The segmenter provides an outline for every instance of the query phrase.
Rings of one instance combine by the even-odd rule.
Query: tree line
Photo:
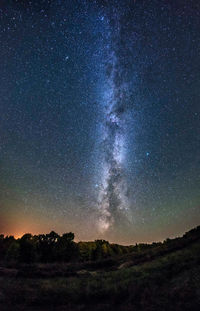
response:
[[[91,242],[74,242],[74,233],[71,232],[60,235],[53,231],[49,232],[51,233],[45,234],[33,235],[29,233],[25,234],[20,238],[16,239],[12,236],[8,236],[0,235],[0,261],[7,261],[31,263],[36,262],[42,262],[46,263],[51,262],[60,262],[83,261],[96,261],[113,256],[121,255],[131,251],[131,246],[123,246],[116,244],[111,244],[107,241],[103,240],[98,240]]]
[[[80,242],[76,243],[74,240],[74,233],[71,232],[60,235],[53,231],[47,234],[33,235],[29,233],[25,234],[20,238],[16,239],[12,236],[5,236],[0,233],[0,262],[19,262],[30,263],[39,262],[43,263],[62,262],[75,262],[98,261],[105,260],[103,259],[118,257],[122,255],[132,253],[132,257],[134,256],[135,262],[146,260],[147,258],[151,259],[176,250],[183,248],[189,244],[189,243],[197,241],[200,237],[200,226],[199,226],[182,235],[184,236],[171,239],[167,238],[164,242],[154,242],[150,244],[143,243],[127,246],[112,244],[104,240],[97,240],[89,242]]]

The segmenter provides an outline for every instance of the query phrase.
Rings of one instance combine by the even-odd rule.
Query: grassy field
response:
[[[197,238],[179,247],[164,248],[158,247],[138,253],[132,253],[113,259],[112,258],[98,262],[93,262],[60,264],[19,264],[15,266],[11,264],[0,268],[0,311],[35,310],[75,310],[89,310],[93,311],[106,310],[118,310],[123,311],[136,310],[153,311],[157,310],[162,311],[176,310],[185,311],[196,311],[200,309],[200,240]]]

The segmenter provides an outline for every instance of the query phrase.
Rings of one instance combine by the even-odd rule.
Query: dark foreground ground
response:
[[[195,237],[191,235],[187,242],[178,245],[171,242],[171,246],[166,248],[158,247],[144,251],[138,254],[134,253],[125,255],[115,259],[111,258],[103,261],[93,263],[93,262],[69,264],[56,264],[12,265],[6,266],[5,264],[0,269],[0,310],[3,311],[46,311],[57,310],[62,311],[66,310],[73,311],[83,310],[94,311],[107,310],[132,311],[168,311],[172,310],[183,311],[200,311],[200,240],[199,233],[195,232]]]

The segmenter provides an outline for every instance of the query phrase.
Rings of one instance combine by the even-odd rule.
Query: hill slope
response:
[[[71,311],[82,310],[112,310],[127,311],[131,310],[142,311],[153,311],[157,310],[162,311],[174,310],[181,311],[196,311],[200,309],[200,226],[186,234],[181,238],[166,241],[160,244],[152,244],[144,250],[135,250],[131,253],[116,258],[109,258],[102,261],[70,264],[48,264],[20,265],[10,268],[0,268],[0,310],[4,311],[9,310],[13,310],[13,304],[16,310],[67,310]]]

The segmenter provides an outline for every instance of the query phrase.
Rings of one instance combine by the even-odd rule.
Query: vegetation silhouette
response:
[[[29,233],[25,234],[20,238],[16,239],[12,236],[8,236],[0,235],[0,260],[3,261],[31,263],[38,262],[48,263],[57,262],[84,261],[98,261],[110,257],[125,254],[130,252],[133,250],[133,246],[123,246],[115,244],[111,244],[107,241],[103,240],[97,240],[93,242],[84,242],[74,243],[74,232],[65,233],[61,236],[52,230],[49,234],[45,234],[33,235]]]
[[[172,239],[167,239],[163,242],[148,244],[138,244],[130,246],[123,246],[110,243],[104,240],[98,240],[91,242],[74,242],[74,234],[70,232],[61,236],[53,231],[48,234],[32,235],[28,233],[17,239],[11,236],[0,235],[0,311],[6,311],[13,310],[14,305],[16,310],[37,310],[41,311],[52,310],[68,310],[72,311],[89,310],[107,310],[128,311],[132,310],[143,311],[196,311],[200,309],[200,225],[180,237]]]

